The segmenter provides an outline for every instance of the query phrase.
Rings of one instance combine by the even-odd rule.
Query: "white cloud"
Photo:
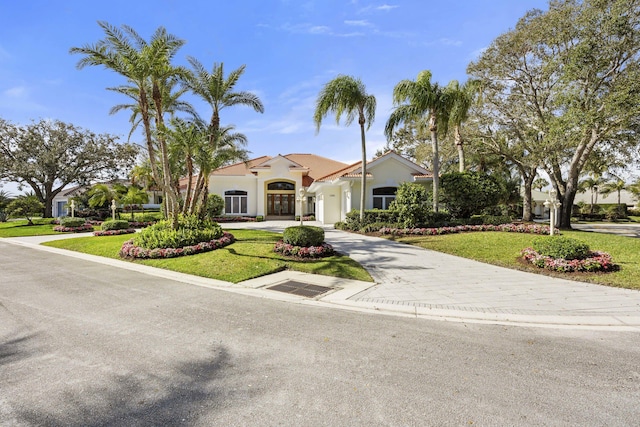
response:
[[[42,111],[47,109],[43,106],[33,101],[30,96],[31,92],[30,88],[24,85],[19,85],[3,90],[0,94],[0,114],[2,109],[9,109],[13,111]]]
[[[11,98],[23,98],[27,96],[28,95],[28,91],[26,87],[22,86],[16,86],[3,91],[3,95],[4,95]]]
[[[376,6],[374,5],[370,5],[362,8],[357,12],[362,13],[367,13],[373,11],[380,11],[387,12],[391,10],[395,9],[399,7],[398,5],[393,5],[384,4]]]
[[[365,20],[346,20],[345,19],[344,24],[352,26],[366,27],[370,27],[373,26],[372,24]]]
[[[331,27],[323,25],[313,25],[309,23],[291,24],[287,23],[279,27],[278,29],[284,31],[295,34],[300,34],[323,35],[335,37],[351,37],[364,36],[364,33],[358,32],[352,32],[346,33],[334,32]],[[270,28],[265,25],[260,25],[265,28]]]
[[[331,28],[326,26],[312,26],[308,28],[308,32],[311,34],[331,34]]]
[[[397,5],[390,5],[384,4],[380,6],[378,6],[374,9],[379,10],[388,11],[400,7]]]

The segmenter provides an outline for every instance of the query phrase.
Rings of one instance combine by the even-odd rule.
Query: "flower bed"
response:
[[[82,232],[93,231],[93,226],[90,224],[86,224],[76,227],[55,226],[52,231],[61,232]]]
[[[170,258],[187,255],[191,255],[210,251],[224,247],[234,242],[235,238],[231,233],[225,232],[220,238],[190,246],[186,246],[181,248],[165,248],[147,249],[133,245],[133,239],[124,242],[119,253],[122,258],[138,258],[147,259]]]
[[[118,235],[135,233],[136,230],[133,228],[130,228],[126,229],[104,230],[94,231],[94,236],[107,236]]]
[[[332,246],[327,243],[323,243],[319,246],[309,246],[311,247],[296,246],[285,243],[281,240],[275,243],[274,251],[283,255],[302,258],[320,258],[333,255],[335,252]]]
[[[144,228],[149,226],[155,224],[155,222],[143,222],[133,221],[129,221],[129,226],[133,228]]]
[[[551,228],[547,225],[531,224],[511,224],[492,225],[488,224],[478,225],[463,225],[451,227],[425,228],[394,228],[384,227],[379,230],[381,234],[386,235],[402,236],[415,235],[439,235],[478,231],[494,231],[539,234],[549,234]]]
[[[597,271],[608,272],[615,271],[620,267],[613,263],[612,258],[608,253],[596,251],[590,253],[588,257],[581,259],[568,260],[541,255],[532,248],[524,248],[521,253],[524,260],[540,268],[544,268],[548,270],[562,272],[599,272]]]
[[[254,217],[238,216],[224,216],[220,217],[216,217],[211,219],[213,221],[219,223],[240,222],[255,222],[258,220]]]

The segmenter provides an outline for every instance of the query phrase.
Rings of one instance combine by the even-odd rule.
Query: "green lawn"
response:
[[[257,230],[227,230],[235,236],[236,242],[224,248],[200,254],[167,259],[137,260],[132,262],[234,283],[288,269],[304,272],[372,282],[370,275],[356,262],[349,257],[337,255],[316,260],[305,261],[291,260],[273,252],[274,243],[281,238],[281,234]],[[119,259],[118,252],[123,242],[131,238],[131,234],[118,236],[84,237],[61,240],[43,243],[48,246],[66,249],[90,254]]]
[[[435,236],[408,237],[396,238],[395,240],[419,246],[424,248],[472,259],[491,264],[576,280],[618,287],[640,290],[640,239],[609,234],[574,231],[562,231],[563,235],[581,240],[587,243],[592,250],[605,251],[612,255],[614,262],[622,267],[620,271],[608,273],[554,273],[528,265],[524,265],[518,261],[522,249],[531,246],[532,241],[538,236],[530,234],[525,234],[501,232],[474,232]]]
[[[0,237],[18,237],[42,235],[60,234],[52,230],[54,226],[51,222],[51,219],[33,219],[34,226],[28,226],[27,220],[20,220],[4,222],[0,222]]]

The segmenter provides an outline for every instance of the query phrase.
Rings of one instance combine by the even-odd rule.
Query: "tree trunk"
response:
[[[455,126],[454,135],[456,148],[457,148],[459,164],[459,172],[461,173],[465,171],[465,159],[464,154],[463,143],[459,128],[459,126]]]
[[[430,121],[430,128],[431,136],[433,147],[433,180],[432,178],[433,186],[433,211],[438,213],[439,209],[438,199],[439,197],[439,151],[438,146],[436,116],[431,114]]]
[[[532,184],[535,178],[535,173],[531,173],[527,178],[523,173],[524,181],[523,208],[523,221],[533,221],[532,208]]]
[[[361,111],[359,122],[361,128],[362,162],[361,194],[360,201],[360,217],[361,221],[364,217],[364,215],[366,196],[366,177],[367,171],[366,166],[366,151],[365,128],[365,121],[363,113]]]

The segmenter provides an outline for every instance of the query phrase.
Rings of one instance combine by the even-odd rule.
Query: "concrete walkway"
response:
[[[627,330],[640,331],[640,292],[560,279],[503,268],[383,239],[344,232],[325,227],[327,240],[336,250],[349,256],[363,265],[374,278],[375,283],[353,281],[331,277],[286,271],[236,284],[206,279],[135,264],[34,245],[62,236],[40,236],[0,240],[106,263],[198,285],[224,289],[251,295],[313,305],[326,305],[357,310],[444,320],[534,326]],[[331,287],[333,291],[314,298],[306,298],[267,289],[273,285],[293,281]],[[280,231],[296,223],[292,221],[222,224],[226,228],[256,228]]]

